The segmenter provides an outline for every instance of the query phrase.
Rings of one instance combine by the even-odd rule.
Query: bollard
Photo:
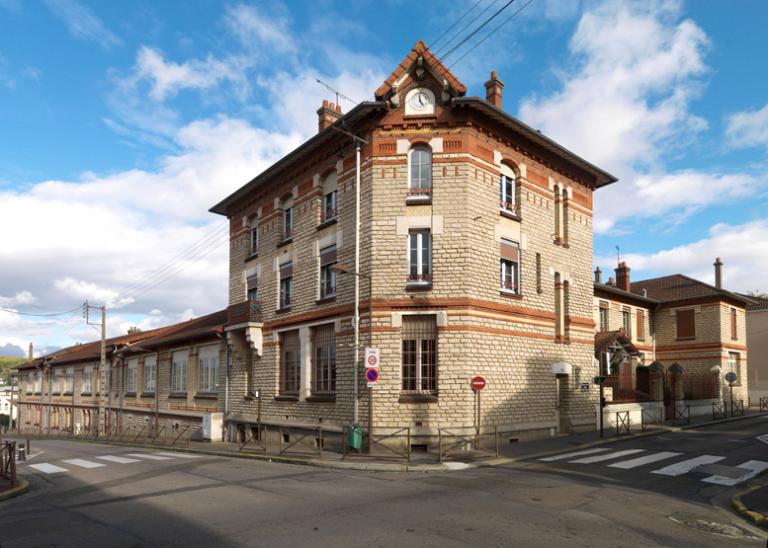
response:
[[[26,448],[27,454],[30,454],[31,452],[30,438],[28,436],[26,439]]]
[[[26,459],[26,449],[24,445],[25,444],[20,444],[18,448],[18,460],[21,461],[25,461]]]

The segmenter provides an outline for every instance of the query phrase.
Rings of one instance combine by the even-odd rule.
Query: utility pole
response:
[[[99,377],[99,402],[97,422],[97,431],[99,434],[106,433],[106,421],[108,410],[107,399],[108,395],[105,391],[107,384],[106,355],[106,305],[98,306],[92,306],[86,301],[83,306],[83,314],[87,324],[97,328],[100,332],[101,338],[100,354]],[[90,318],[90,309],[100,310],[100,323],[91,323]],[[111,394],[111,387],[109,387],[110,392]]]

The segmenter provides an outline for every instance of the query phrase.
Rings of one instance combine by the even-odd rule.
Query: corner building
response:
[[[373,431],[382,433],[409,426],[413,444],[432,445],[440,428],[471,432],[478,420],[470,379],[479,374],[486,379],[479,419],[482,430],[515,431],[520,438],[594,427],[597,392],[590,379],[595,375],[592,264],[592,193],[616,179],[501,110],[503,83],[492,72],[484,98],[466,96],[466,87],[436,59],[423,42],[419,42],[375,93],[375,100],[360,103],[345,115],[337,105],[325,102],[318,112],[320,132],[211,209],[230,220],[230,288],[227,333],[231,356],[221,387],[229,439],[243,436],[250,425],[318,427],[330,432],[352,424],[354,389],[354,276],[360,282],[360,424],[367,427],[370,393]],[[360,148],[361,208],[359,271],[355,273],[355,135],[366,141]],[[374,390],[367,389],[361,356],[366,345],[381,349],[380,378]]]

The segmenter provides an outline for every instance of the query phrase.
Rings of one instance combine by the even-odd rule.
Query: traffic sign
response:
[[[595,385],[596,384],[599,385],[603,384],[605,380],[605,376],[595,376],[593,381]]]
[[[380,349],[375,347],[365,347],[365,361],[366,367],[371,368],[378,368],[380,363]]]
[[[725,376],[725,380],[731,384],[737,381],[737,375],[733,372],[728,372]]]
[[[487,383],[485,378],[481,376],[476,376],[471,379],[470,384],[473,390],[479,391],[485,388]]]
[[[369,368],[366,372],[367,387],[374,388],[377,384],[379,378],[379,374],[377,369]]]

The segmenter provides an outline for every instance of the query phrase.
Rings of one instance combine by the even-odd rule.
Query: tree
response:
[[[12,374],[17,371],[13,368],[16,365],[26,362],[28,358],[20,357],[0,357],[0,385],[10,385]]]

